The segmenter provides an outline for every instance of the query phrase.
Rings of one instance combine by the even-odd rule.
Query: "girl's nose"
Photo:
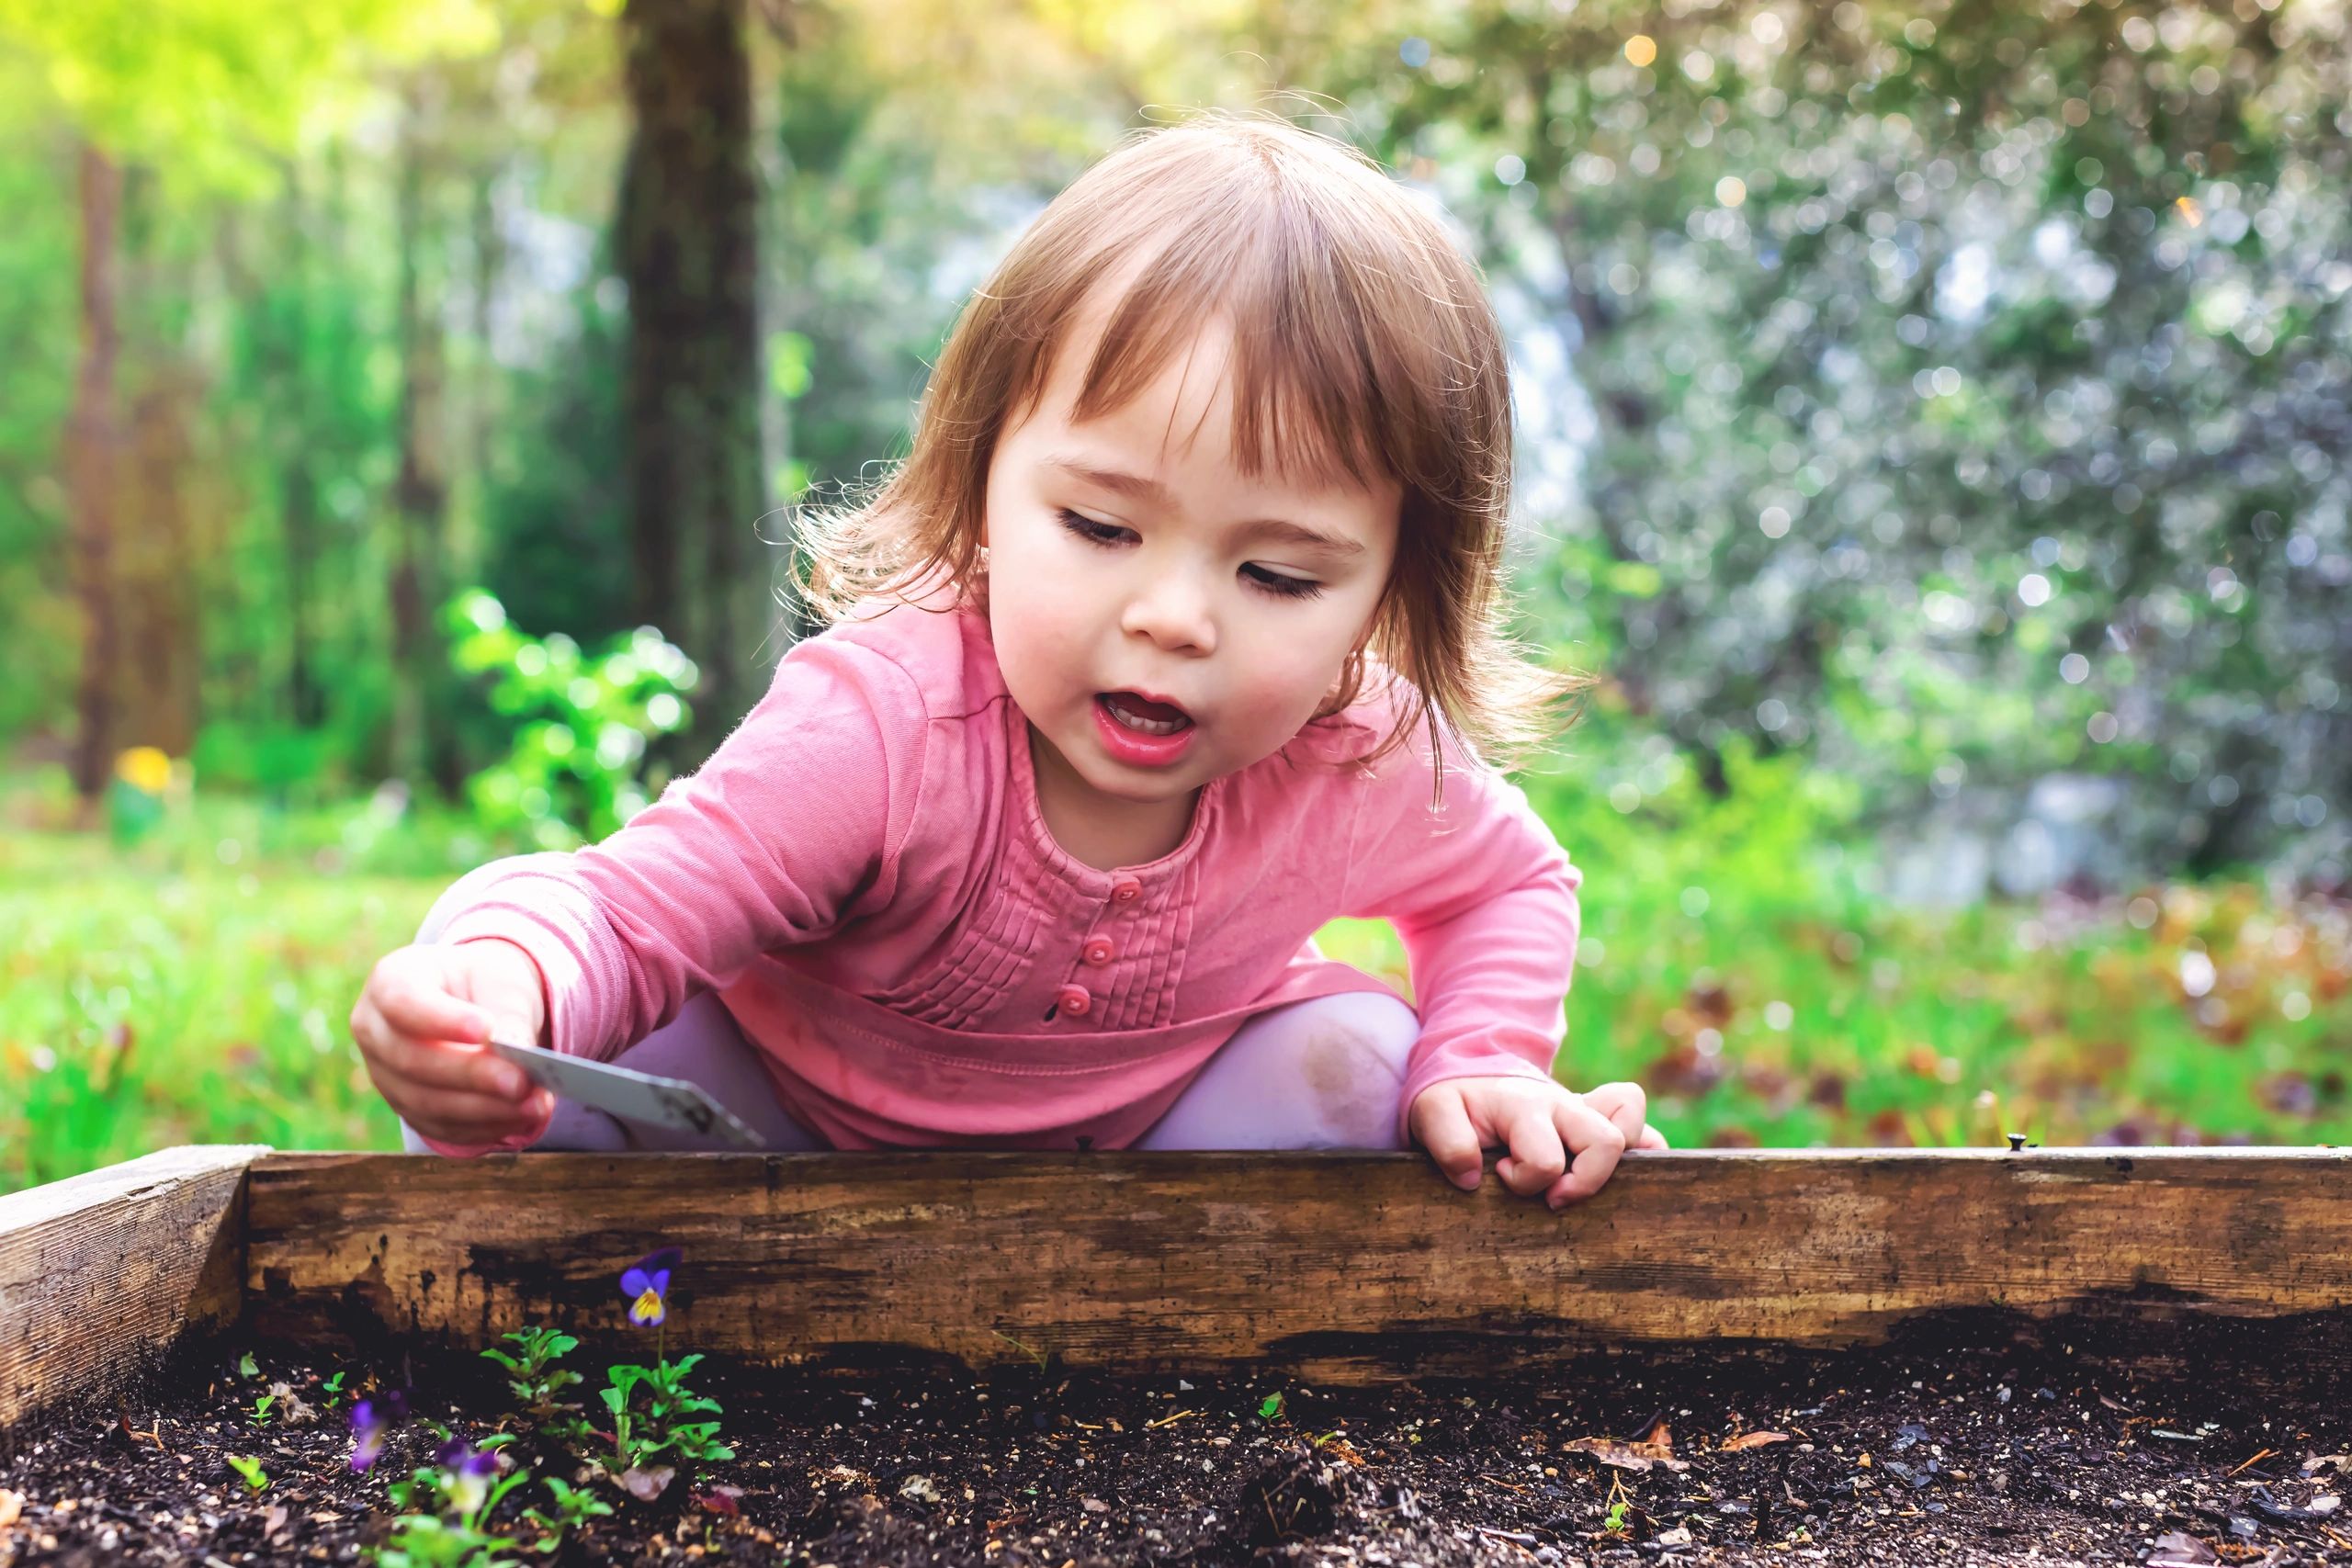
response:
[[[1130,592],[1122,617],[1123,630],[1146,636],[1169,651],[1213,652],[1216,645],[1215,621],[1209,600],[1192,572],[1177,570],[1158,572]]]

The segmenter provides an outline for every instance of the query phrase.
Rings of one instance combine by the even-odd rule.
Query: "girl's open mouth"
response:
[[[1153,702],[1128,692],[1099,694],[1099,700],[1124,727],[1146,735],[1170,735],[1188,728],[1193,722],[1182,709],[1170,705]]]
[[[1105,750],[1114,760],[1139,766],[1167,766],[1186,753],[1197,729],[1193,719],[1181,709],[1123,691],[1096,694],[1093,704],[1097,731]]]

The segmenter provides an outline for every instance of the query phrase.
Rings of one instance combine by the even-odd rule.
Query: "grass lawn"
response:
[[[2087,906],[1987,907],[1947,917],[1903,913],[1853,900],[1793,902],[1777,886],[1723,883],[1705,893],[1579,857],[1587,865],[1586,920],[1559,1074],[1573,1085],[1631,1077],[1651,1089],[1654,1119],[1677,1145],[1997,1145],[2007,1130],[2044,1142],[2352,1142],[2345,1083],[2352,1021],[2352,912],[2341,904],[2276,908],[2254,886],[2154,888]],[[437,892],[464,866],[494,852],[458,827],[425,832],[363,806],[297,819],[229,803],[131,850],[16,820],[0,833],[0,1191],[44,1181],[175,1143],[253,1141],[290,1148],[394,1147],[396,1125],[362,1073],[344,1021],[368,965],[409,937]],[[1407,987],[1394,932],[1377,922],[1335,922],[1322,947]]]

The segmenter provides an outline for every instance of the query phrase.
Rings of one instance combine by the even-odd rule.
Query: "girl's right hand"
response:
[[[376,964],[350,1016],[350,1027],[372,1081],[392,1109],[418,1134],[444,1144],[492,1144],[541,1125],[551,1109],[551,1097],[486,1046],[492,1030],[520,1043],[541,1043],[544,1007],[537,968],[521,949],[503,941],[476,941],[451,945],[422,944],[396,949]]]

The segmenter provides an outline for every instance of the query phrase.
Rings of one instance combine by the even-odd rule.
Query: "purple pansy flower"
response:
[[[622,1294],[630,1300],[629,1316],[632,1322],[650,1327],[663,1323],[666,1316],[666,1294],[672,1272],[682,1260],[682,1249],[671,1246],[652,1252],[621,1275],[620,1287]]]
[[[409,1416],[409,1403],[405,1390],[394,1389],[383,1393],[380,1401],[358,1400],[351,1408],[351,1423],[355,1437],[355,1446],[350,1463],[354,1472],[366,1473],[381,1455],[390,1429]]]
[[[471,1514],[480,1508],[486,1497],[491,1478],[497,1473],[498,1462],[495,1450],[477,1450],[462,1439],[450,1439],[436,1451],[436,1461],[448,1474],[448,1491],[452,1500],[463,1513]]]
[[[355,1437],[355,1446],[350,1458],[350,1466],[355,1472],[366,1473],[380,1456],[391,1422],[387,1416],[379,1413],[373,1402],[364,1400],[354,1404],[351,1412],[351,1422]]]

